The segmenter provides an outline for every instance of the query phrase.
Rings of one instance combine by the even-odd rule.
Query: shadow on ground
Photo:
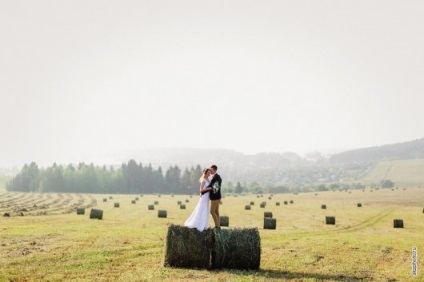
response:
[[[258,278],[281,279],[315,279],[321,281],[329,280],[332,281],[365,281],[370,279],[370,277],[365,277],[347,276],[340,274],[329,275],[313,273],[303,273],[297,272],[279,271],[273,270],[261,269],[257,271],[248,271],[225,269],[221,269],[217,270],[209,270],[212,272],[229,272],[233,274],[244,276],[248,276],[253,275]]]

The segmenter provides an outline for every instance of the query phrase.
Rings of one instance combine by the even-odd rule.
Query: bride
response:
[[[208,178],[210,175],[210,169],[207,168],[203,170],[203,174],[199,180],[200,184],[200,190],[201,196],[195,208],[189,218],[185,221],[184,226],[191,228],[195,228],[200,231],[206,230],[208,228],[209,210],[209,192],[213,188],[207,188],[210,182],[209,182]]]

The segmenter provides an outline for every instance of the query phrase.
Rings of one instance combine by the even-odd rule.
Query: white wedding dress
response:
[[[187,220],[185,221],[184,226],[186,226],[190,228],[195,228],[199,231],[203,231],[207,229],[208,228],[209,210],[209,191],[201,195],[201,196],[195,208]],[[205,178],[202,183],[202,187],[206,187],[209,185],[209,181]]]

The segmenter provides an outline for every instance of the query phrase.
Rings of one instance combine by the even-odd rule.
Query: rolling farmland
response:
[[[366,184],[374,183],[378,184],[383,179],[389,179],[393,181],[397,186],[404,187],[404,186],[411,187],[424,186],[424,159],[414,159],[412,160],[402,160],[384,161],[378,162],[374,168],[367,174],[363,177],[357,180],[360,182]]]

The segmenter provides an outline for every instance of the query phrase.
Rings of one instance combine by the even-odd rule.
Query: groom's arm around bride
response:
[[[210,196],[211,204],[210,212],[213,218],[215,224],[215,228],[221,229],[220,228],[219,203],[221,198],[221,187],[222,181],[221,177],[217,173],[217,169],[218,169],[216,165],[212,165],[210,169],[211,169],[211,173],[212,177],[211,181],[208,187],[213,188],[210,192]]]

